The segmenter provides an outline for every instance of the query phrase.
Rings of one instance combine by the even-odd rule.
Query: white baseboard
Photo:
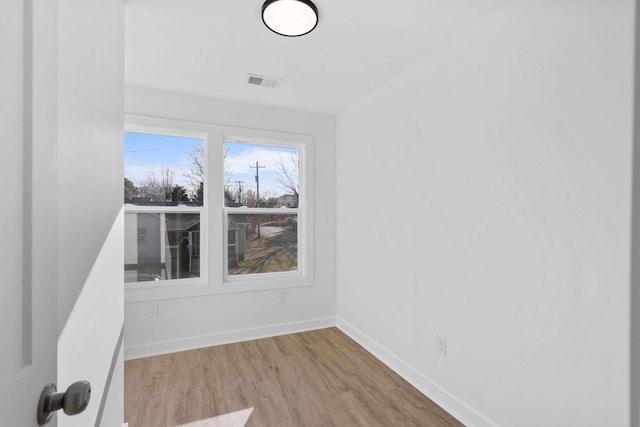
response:
[[[220,345],[240,342],[257,339],[332,327],[336,326],[336,318],[324,318],[283,324],[279,324],[261,327],[186,338],[182,339],[165,341],[135,346],[127,347],[125,342],[125,360],[129,360],[146,357]]]
[[[491,421],[433,382],[369,337],[351,325],[342,318],[338,317],[336,322],[339,329],[377,358],[383,363],[428,397],[458,420],[467,426],[488,427],[496,427],[495,423]]]

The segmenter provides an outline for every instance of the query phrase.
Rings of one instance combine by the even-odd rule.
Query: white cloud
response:
[[[260,166],[265,166],[264,172],[275,172],[280,161],[280,155],[286,162],[288,153],[281,153],[276,151],[259,148],[254,149],[256,150],[246,151],[236,155],[229,154],[225,160],[225,164],[227,168],[228,173],[233,174],[238,174],[245,173],[252,170],[251,166],[255,172],[255,164],[257,160]]]
[[[234,186],[235,181],[242,181],[244,186],[254,187],[256,170],[255,165],[257,160],[260,167],[259,173],[261,191],[269,191],[275,194],[281,194],[288,193],[289,190],[284,189],[274,181],[274,176],[280,173],[278,166],[281,160],[288,164],[290,152],[265,149],[259,146],[255,146],[238,153],[229,153],[225,160],[225,184]]]
[[[283,152],[271,149],[266,149],[260,146],[245,146],[246,150],[238,153],[229,153],[225,160],[225,185],[234,186],[236,181],[242,181],[243,187],[255,189],[255,162],[259,162],[260,187],[261,193],[269,191],[275,194],[284,194],[290,192],[277,184],[273,179],[279,172],[278,167],[281,157],[285,164],[289,161],[289,152]],[[148,173],[153,172],[159,175],[161,164],[151,165],[143,165],[130,162],[124,166],[125,177],[132,181],[138,187],[143,186]],[[176,162],[169,165],[175,170],[175,183],[190,190],[190,182],[183,176],[191,170],[189,162],[183,159],[176,159]]]

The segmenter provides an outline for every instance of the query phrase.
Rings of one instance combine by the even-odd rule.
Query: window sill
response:
[[[241,279],[223,283],[211,284],[201,281],[187,280],[180,283],[154,282],[147,287],[143,287],[139,283],[135,285],[125,284],[125,303],[130,303],[157,300],[186,298],[211,295],[266,291],[267,290],[312,286],[313,282],[309,278],[296,275],[288,275],[271,278],[263,278],[256,279],[244,277]]]

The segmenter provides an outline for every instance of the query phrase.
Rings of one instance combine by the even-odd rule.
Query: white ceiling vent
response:
[[[247,83],[251,85],[273,88],[278,88],[282,82],[282,79],[279,79],[252,74],[248,74]]]

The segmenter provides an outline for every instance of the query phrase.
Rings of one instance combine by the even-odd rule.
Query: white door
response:
[[[0,14],[0,176],[4,189],[0,198],[0,332],[0,426],[31,427],[37,425],[36,410],[41,391],[45,385],[56,381],[56,345],[57,339],[56,298],[56,191],[55,187],[56,119],[56,1],[24,0],[2,0]]]

